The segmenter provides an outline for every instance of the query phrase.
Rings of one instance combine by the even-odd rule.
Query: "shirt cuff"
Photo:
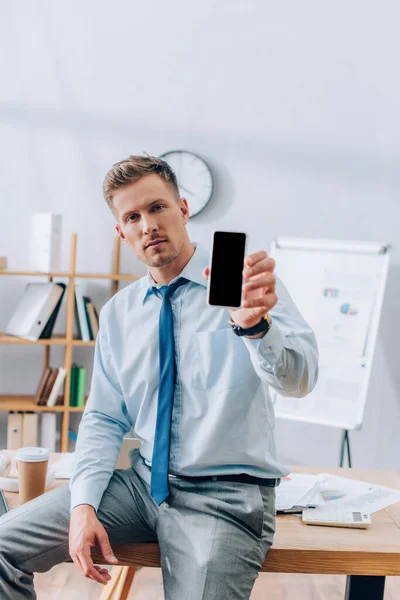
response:
[[[84,504],[91,505],[94,509],[96,514],[101,500],[101,496],[100,499],[98,493],[94,488],[93,483],[89,484],[85,484],[84,482],[78,482],[73,485],[71,490],[71,494],[70,511],[72,511],[76,506]]]
[[[242,338],[250,353],[258,362],[266,363],[269,367],[274,368],[277,362],[277,361],[285,347],[285,336],[281,331],[276,321],[273,320],[270,328],[266,334],[260,338],[248,338],[244,336]]]

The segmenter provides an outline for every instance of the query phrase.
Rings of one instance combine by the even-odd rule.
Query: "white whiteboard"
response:
[[[390,247],[383,243],[347,242],[340,241],[281,237],[272,242],[271,255],[276,261],[275,272],[282,281],[303,316],[313,329],[316,336],[320,353],[319,370],[319,380],[314,390],[304,398],[290,398],[274,393],[274,400],[276,417],[333,426],[345,429],[359,429],[362,424],[386,281],[390,255]]]

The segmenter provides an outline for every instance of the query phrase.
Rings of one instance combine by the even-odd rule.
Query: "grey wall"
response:
[[[354,463],[360,466],[399,467],[399,374],[397,352],[399,329],[400,257],[398,235],[400,216],[399,122],[400,88],[397,63],[400,49],[398,40],[399,4],[393,0],[380,2],[353,1],[342,3],[311,1],[279,3],[267,1],[136,2],[28,2],[4,0],[1,6],[0,33],[3,49],[0,58],[0,254],[8,254],[10,268],[27,268],[30,215],[43,209],[63,213],[63,267],[67,268],[70,233],[78,232],[78,269],[94,271],[109,270],[114,224],[101,196],[102,178],[112,163],[131,153],[159,154],[170,149],[184,148],[200,153],[210,162],[217,184],[212,204],[188,225],[192,239],[207,246],[214,227],[243,228],[250,232],[250,251],[268,247],[276,235],[387,241],[393,243],[393,256],[363,430],[352,434]],[[329,428],[279,421],[276,428],[279,454],[286,461],[337,465],[340,432]],[[0,384],[2,391],[28,393],[34,391],[43,359],[38,348],[0,347]],[[0,329],[4,329],[25,281],[0,277]],[[145,272],[124,246],[121,268],[140,274]],[[109,290],[98,283],[85,282],[85,289],[101,304]],[[5,444],[5,414],[0,415],[0,446]],[[81,362],[92,351],[81,348],[74,357]]]

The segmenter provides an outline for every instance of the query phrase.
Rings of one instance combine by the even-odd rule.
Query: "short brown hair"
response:
[[[114,164],[105,177],[103,185],[103,193],[106,201],[111,210],[113,209],[113,198],[117,190],[126,185],[134,183],[144,176],[152,174],[157,174],[174,189],[179,199],[179,189],[176,176],[174,172],[167,162],[159,158],[151,156],[131,156]]]

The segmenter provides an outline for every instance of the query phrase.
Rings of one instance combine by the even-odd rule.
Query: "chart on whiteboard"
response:
[[[341,262],[339,270],[334,263],[313,272],[313,303],[308,305],[313,309],[308,311],[308,321],[316,336],[319,352],[319,375],[317,385],[311,394],[304,398],[283,397],[275,393],[275,411],[277,417],[290,418],[306,422],[325,423],[345,429],[357,427],[362,423],[365,396],[368,385],[368,357],[366,353],[371,325],[381,276],[379,265],[375,268],[359,259],[356,268],[352,265]],[[291,285],[297,283],[288,277]]]
[[[363,357],[368,333],[368,329],[374,303],[376,286],[377,281],[375,276],[365,274],[345,273],[339,273],[326,269],[321,282],[313,319],[312,326],[318,342],[321,361],[329,357],[342,360],[354,358],[358,359]]]

